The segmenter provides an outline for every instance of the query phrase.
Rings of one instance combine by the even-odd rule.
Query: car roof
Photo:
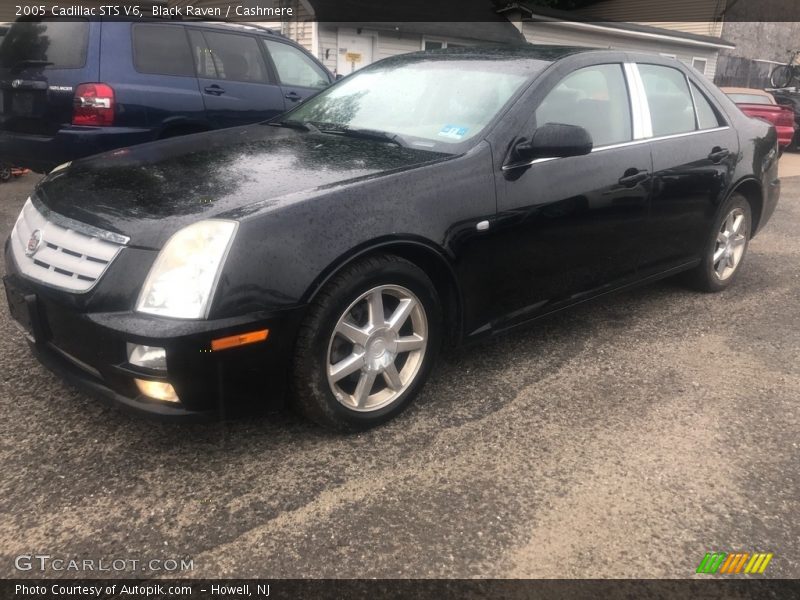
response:
[[[444,56],[499,59],[526,58],[536,60],[553,62],[564,57],[580,53],[595,52],[602,52],[603,49],[585,47],[554,45],[520,44],[506,44],[504,45],[488,45],[466,46],[408,53],[400,56],[412,59],[421,56],[439,55]]]
[[[180,19],[174,21],[185,25],[224,30],[229,31],[234,30],[238,30],[242,32],[246,32],[260,34],[266,34],[280,37],[284,37],[280,32],[265,26],[255,24],[245,23],[222,22],[199,20]]]

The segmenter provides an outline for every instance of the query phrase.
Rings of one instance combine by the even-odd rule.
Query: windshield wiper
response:
[[[291,120],[281,120],[279,121],[270,121],[266,123],[272,126],[285,127],[305,131],[316,133],[321,132],[315,125],[307,121]]]
[[[295,120],[290,120],[268,121],[268,125],[291,128],[316,133],[339,135],[356,138],[374,140],[392,143],[402,147],[407,147],[408,143],[403,138],[397,134],[378,130],[349,128],[338,124]]]
[[[392,143],[402,147],[407,147],[408,143],[398,134],[378,130],[366,129],[357,129],[344,126],[324,123],[316,123],[315,125],[321,133],[339,135],[356,138],[374,140]]]

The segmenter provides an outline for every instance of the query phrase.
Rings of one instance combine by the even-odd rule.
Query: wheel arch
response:
[[[454,269],[444,250],[426,240],[415,238],[393,238],[375,239],[361,245],[344,255],[337,257],[312,283],[301,298],[304,303],[312,302],[315,297],[334,276],[353,262],[375,255],[394,255],[409,261],[424,271],[432,281],[441,300],[444,318],[445,339],[454,346],[461,340],[462,331],[463,299],[460,286]]]
[[[760,182],[753,178],[747,178],[737,183],[730,192],[729,196],[737,193],[745,197],[750,204],[752,216],[751,233],[751,239],[758,230],[763,210],[763,188]]]

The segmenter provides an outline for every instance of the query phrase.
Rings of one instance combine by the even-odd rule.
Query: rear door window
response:
[[[89,24],[86,20],[68,21],[22,21],[13,23],[8,32],[0,43],[0,68],[23,68],[27,65],[42,65],[47,69],[59,69],[82,68],[86,63],[89,33]]]
[[[194,65],[191,50],[183,27],[166,25],[150,24],[138,24],[133,27],[134,66],[138,72],[143,73],[179,76],[194,76]]]
[[[583,127],[591,134],[594,148],[632,140],[632,124],[630,102],[621,64],[606,64],[587,67],[577,70],[566,77],[547,95],[538,108],[535,115],[537,127],[549,123],[559,123]]]
[[[653,135],[656,137],[690,132],[695,130],[695,117],[693,101],[685,75],[679,70],[669,67],[645,64],[638,65],[648,102],[652,125]]]
[[[692,82],[691,86],[696,108],[698,124],[698,129],[712,129],[717,127],[721,124],[717,113],[706,97],[696,85]]]
[[[198,53],[199,71],[202,76],[224,80],[257,83],[266,83],[268,79],[265,62],[257,41],[254,37],[235,34],[222,33],[205,29],[202,33],[207,47],[194,50]],[[198,38],[193,36],[193,42]]]
[[[288,44],[265,39],[263,41],[275,65],[281,84],[285,85],[321,89],[329,84],[328,76],[323,69],[301,51]]]

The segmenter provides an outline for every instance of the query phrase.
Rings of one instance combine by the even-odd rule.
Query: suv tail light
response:
[[[102,83],[85,83],[77,86],[75,90],[72,125],[107,126],[114,125],[115,97],[113,89],[109,85]]]

